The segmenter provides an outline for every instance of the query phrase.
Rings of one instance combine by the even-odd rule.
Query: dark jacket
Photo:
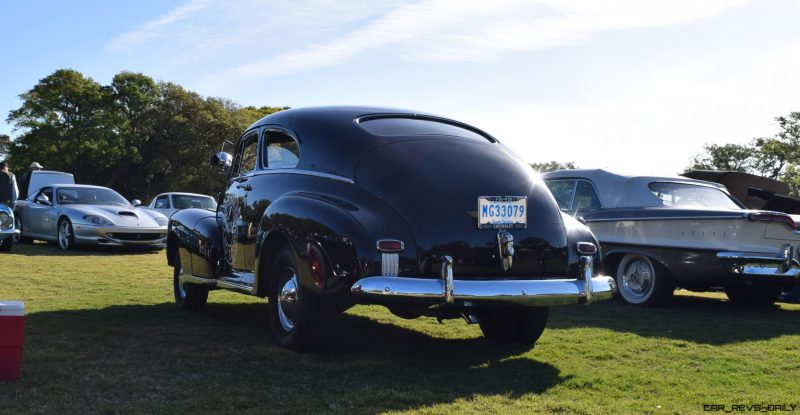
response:
[[[13,192],[12,188],[14,181],[14,176],[12,173],[4,171],[0,171],[0,203],[5,204],[8,206],[13,206],[12,200]]]
[[[28,193],[28,189],[31,177],[31,171],[29,170],[23,174],[20,178],[18,183],[19,189],[19,194],[18,199],[25,199],[29,196]]]

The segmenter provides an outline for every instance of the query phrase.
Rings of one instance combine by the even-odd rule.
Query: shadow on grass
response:
[[[100,245],[79,245],[74,249],[67,251],[61,250],[57,244],[53,242],[37,241],[33,243],[15,244],[12,248],[11,253],[26,256],[101,256],[134,255],[151,254],[161,250],[156,248],[142,247],[98,246]]]
[[[596,327],[648,337],[658,337],[678,339],[698,343],[718,345],[756,340],[766,340],[780,336],[800,333],[800,310],[788,310],[774,306],[758,308],[735,305],[723,299],[686,295],[675,295],[671,306],[659,308],[642,307],[623,304],[619,300],[606,301],[588,306],[561,307],[553,309],[548,328]]]
[[[41,404],[51,412],[66,408],[95,412],[275,412],[319,413],[324,412],[351,412],[374,413],[391,410],[415,409],[460,400],[469,400],[478,395],[505,395],[512,398],[531,393],[540,393],[566,380],[554,366],[518,355],[528,352],[529,347],[496,343],[481,339],[441,339],[397,326],[347,314],[335,318],[324,328],[319,352],[298,354],[276,346],[269,335],[265,304],[247,304],[209,304],[204,313],[187,313],[168,303],[151,306],[114,306],[105,309],[32,313],[27,318],[27,337],[22,380],[11,384],[12,410],[27,411]],[[103,400],[97,401],[95,394],[102,390]],[[0,387],[0,402],[5,392]]]

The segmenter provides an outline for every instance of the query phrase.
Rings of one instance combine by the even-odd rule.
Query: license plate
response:
[[[527,198],[523,196],[482,196],[478,198],[478,227],[481,229],[494,229],[527,228]]]

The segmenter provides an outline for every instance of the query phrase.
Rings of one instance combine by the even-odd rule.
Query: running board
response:
[[[187,274],[183,274],[179,278],[180,283],[188,283],[209,286],[207,287],[219,288],[238,292],[246,294],[253,294],[253,287],[232,281],[214,279],[199,277]]]

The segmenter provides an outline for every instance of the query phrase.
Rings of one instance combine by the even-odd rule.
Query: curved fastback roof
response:
[[[457,126],[478,134],[486,138],[486,145],[498,141],[490,135],[472,126],[450,119],[416,111],[377,107],[333,106],[331,107],[315,107],[285,110],[267,116],[252,124],[247,130],[271,125],[283,127],[293,133],[300,142],[300,158],[297,168],[311,170],[353,178],[356,167],[364,154],[375,147],[394,142],[411,140],[442,139],[476,141],[465,138],[445,135],[400,135],[384,136],[373,134],[358,124],[358,120],[365,117],[380,116],[431,120]]]
[[[631,176],[613,173],[602,169],[576,169],[542,173],[542,179],[588,179],[594,184],[603,207],[607,208],[628,207],[660,207],[664,205],[653,195],[648,186],[651,182],[662,182],[687,183],[712,187],[719,189],[727,193],[725,186],[715,183],[676,176]]]

